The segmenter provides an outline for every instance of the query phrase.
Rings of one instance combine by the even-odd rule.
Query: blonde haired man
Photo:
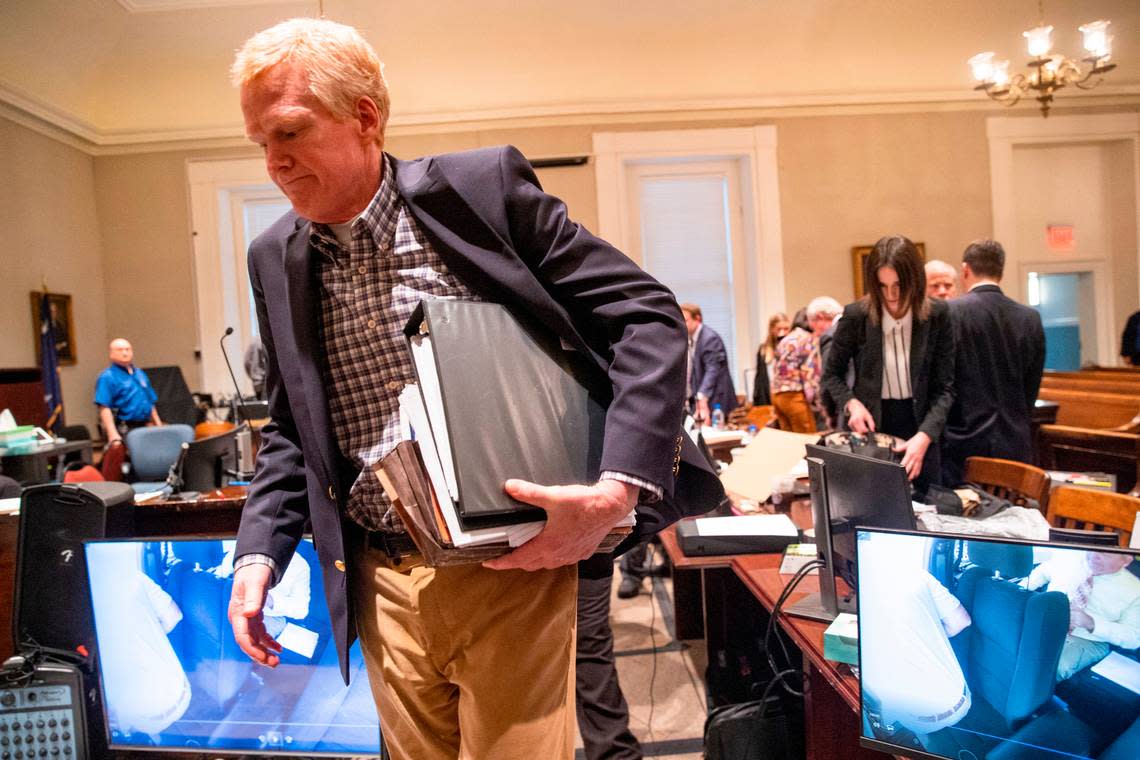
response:
[[[928,297],[943,300],[949,300],[955,298],[958,294],[958,281],[957,272],[953,266],[942,260],[934,259],[927,262],[924,267],[926,276],[926,293]]]
[[[674,297],[627,258],[568,218],[564,203],[542,191],[528,163],[509,146],[400,162],[382,151],[388,106],[380,60],[354,29],[324,20],[291,20],[254,36],[239,52],[233,68],[248,136],[264,150],[268,173],[294,208],[251,244],[250,277],[268,363],[266,382],[272,422],[263,429],[255,476],[239,529],[230,617],[239,646],[256,661],[275,666],[279,646],[265,630],[262,606],[267,589],[285,566],[307,524],[311,523],[343,670],[350,642],[359,633],[386,742],[394,758],[571,758],[573,749],[576,562],[589,557],[612,526],[637,504],[639,539],[685,514],[708,511],[724,491],[680,429],[685,360],[685,327]],[[612,391],[597,482],[555,487],[509,479],[504,487],[511,496],[548,512],[543,533],[508,555],[480,566],[425,568],[370,469],[399,439],[397,393],[414,377],[401,329],[421,298],[494,300],[539,321],[590,362]]]

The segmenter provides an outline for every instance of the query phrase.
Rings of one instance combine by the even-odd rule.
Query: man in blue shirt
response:
[[[99,408],[100,422],[109,444],[120,440],[127,430],[151,424],[163,425],[155,406],[157,396],[147,376],[143,370],[133,365],[133,349],[128,340],[117,338],[110,342],[109,351],[111,365],[101,373],[97,380],[94,400]]]

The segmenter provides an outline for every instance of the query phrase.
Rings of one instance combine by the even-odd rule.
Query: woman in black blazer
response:
[[[922,475],[922,483],[939,483],[938,441],[954,398],[954,341],[949,311],[944,302],[927,298],[923,262],[914,244],[903,236],[889,236],[878,240],[866,262],[864,275],[869,294],[845,307],[826,360],[821,383],[836,401],[837,408],[844,410],[849,430],[860,433],[879,431],[905,439],[901,462],[912,480]],[[852,360],[855,368],[854,386],[849,388],[846,382],[847,367]]]

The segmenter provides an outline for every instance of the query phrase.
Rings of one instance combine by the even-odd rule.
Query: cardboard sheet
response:
[[[733,461],[720,477],[726,489],[743,497],[760,502],[766,501],[771,493],[773,477],[788,476],[805,456],[805,445],[819,441],[819,434],[799,434],[764,427],[738,455],[734,454]]]

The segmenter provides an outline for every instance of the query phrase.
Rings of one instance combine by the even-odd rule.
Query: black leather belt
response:
[[[377,531],[367,531],[366,536],[366,545],[371,548],[384,551],[388,556],[398,564],[402,557],[418,554],[419,551],[410,537],[407,533],[388,533]]]

